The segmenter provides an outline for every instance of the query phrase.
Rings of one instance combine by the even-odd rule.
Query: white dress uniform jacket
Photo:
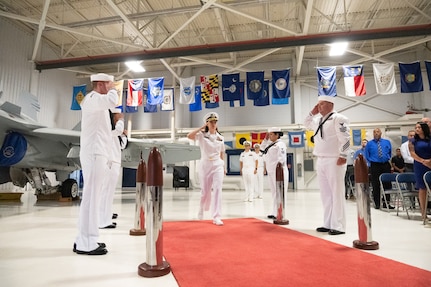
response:
[[[111,131],[111,126],[108,109],[115,107],[118,101],[118,96],[116,90],[112,89],[105,96],[94,91],[86,95],[81,104],[82,113],[80,145],[80,160],[83,172],[84,184],[82,198],[80,206],[78,225],[78,234],[76,240],[76,249],[82,251],[91,251],[98,248],[99,227],[98,222],[99,213],[100,197],[103,191],[103,185],[108,168],[109,157],[111,153],[111,144],[112,140]]]
[[[320,131],[314,136],[314,148],[313,153],[317,158],[317,176],[321,193],[321,197],[324,209],[324,218],[323,227],[339,231],[345,232],[346,219],[345,218],[345,189],[344,180],[347,164],[337,165],[338,157],[347,158],[350,145],[350,137],[349,120],[345,116],[333,111],[333,113],[322,126]],[[306,128],[316,130],[321,122],[325,120],[319,113],[315,116],[309,114],[305,119],[304,124]]]
[[[245,193],[245,200],[248,201],[252,201],[253,199],[254,188],[255,178],[255,171],[257,166],[256,162],[258,159],[258,157],[256,153],[250,150],[248,151],[243,151],[240,155],[240,162],[242,162],[242,171],[241,171],[244,183]]]
[[[263,186],[265,165],[264,162],[264,156],[262,152],[260,152],[257,154],[258,162],[258,167],[257,172],[255,177],[255,181],[256,183],[254,184],[255,188],[254,192],[254,196],[258,198],[262,198],[263,194]]]

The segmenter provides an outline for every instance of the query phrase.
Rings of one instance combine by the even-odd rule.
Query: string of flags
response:
[[[220,100],[229,102],[230,107],[239,107],[245,105],[245,94],[247,99],[253,101],[253,106],[284,105],[289,104],[290,94],[290,69],[273,70],[271,81],[265,80],[263,71],[247,72],[245,81],[241,81],[239,73],[221,74],[221,84],[217,74],[200,76],[198,84],[194,76],[180,79],[179,103],[189,105],[189,112],[200,111],[204,107],[208,109],[218,108]],[[144,112],[157,112],[159,108],[163,111],[174,111],[174,89],[164,89],[164,77],[146,79],[148,80],[148,88],[143,87],[145,79],[127,79],[127,89],[123,88],[124,80],[116,82],[116,88],[120,98],[118,107],[122,109],[122,97],[126,97],[126,105],[123,110],[128,113],[137,112],[139,106],[144,106]],[[423,91],[423,82],[421,70],[421,63],[417,61],[412,63],[398,63],[400,74],[401,93],[415,93]],[[374,63],[373,68],[374,79],[377,93],[382,94],[393,94],[399,92],[395,80],[394,63],[386,63],[382,64]],[[366,91],[363,65],[342,66],[344,79],[345,95],[351,97],[362,96],[366,95]],[[336,78],[336,66],[330,67],[316,67],[318,95],[337,96]],[[80,110],[80,104],[86,93],[86,85],[73,86],[71,110]],[[431,91],[431,61],[424,61],[429,85]]]

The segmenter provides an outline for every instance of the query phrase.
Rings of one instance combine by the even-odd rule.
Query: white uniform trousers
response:
[[[258,198],[262,198],[263,194],[264,178],[264,168],[258,168],[256,175],[255,173],[254,181],[255,179],[254,186],[254,196]]]
[[[113,213],[112,209],[115,190],[117,185],[121,167],[120,163],[112,162],[108,172],[108,176],[105,182],[105,186],[102,193],[101,198],[100,210],[99,217],[99,227],[102,228],[112,224],[112,217]]]
[[[220,159],[210,161],[212,160],[201,160],[200,169],[201,198],[200,205],[200,215],[204,211],[208,211],[210,207],[211,201],[211,189],[213,192],[213,196],[211,208],[211,211],[213,219],[219,219],[221,216],[221,208],[222,190],[222,186],[224,174],[224,161]]]
[[[78,234],[75,242],[77,250],[84,251],[91,251],[99,247],[98,243],[99,231],[99,226],[98,222],[100,201],[103,190],[103,183],[106,179],[106,176],[108,172],[108,161],[107,157],[100,155],[89,155],[81,154],[80,159],[83,173],[84,183],[83,191],[80,206],[78,225]]]
[[[253,199],[254,189],[255,179],[254,181],[255,176],[254,172],[254,168],[250,169],[245,169],[243,168],[242,172],[242,176],[244,184],[245,194],[245,200],[248,201],[252,201]]]
[[[277,214],[277,198],[276,177],[276,173],[274,169],[274,172],[268,172],[268,181],[271,192],[272,198],[272,206],[270,211],[270,215],[272,215],[276,216]],[[288,178],[289,174],[288,169],[286,165],[283,166],[284,186],[284,194],[286,195],[288,188]]]
[[[347,165],[336,165],[338,157],[318,157],[317,162],[317,174],[318,182],[320,187],[322,204],[323,202],[324,216],[323,227],[340,231],[345,232],[346,221],[345,210],[345,191],[344,176],[346,171]]]

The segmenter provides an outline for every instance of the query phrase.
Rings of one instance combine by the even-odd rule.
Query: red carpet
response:
[[[359,250],[347,247],[256,219],[250,218],[224,220],[226,226],[218,227],[207,221],[163,222],[163,240],[164,255],[180,287],[202,287],[206,286],[217,287],[292,286],[296,287],[309,286],[355,286],[378,287],[404,286],[431,287],[431,272],[381,257]]]

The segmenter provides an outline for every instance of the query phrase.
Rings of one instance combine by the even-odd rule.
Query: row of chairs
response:
[[[414,173],[408,172],[404,173],[384,173],[380,175],[380,185],[386,208],[389,212],[391,203],[396,206],[397,217],[398,216],[400,207],[406,212],[408,219],[410,219],[409,209],[414,211],[416,208],[416,202],[418,202],[419,191],[415,187],[416,182]],[[428,201],[428,194],[431,193],[430,189],[431,185],[431,171],[424,174],[424,179],[427,189],[427,195],[426,204]],[[390,202],[388,202],[385,195],[389,195]],[[426,218],[424,218],[424,225],[426,222]],[[427,205],[424,209],[427,210]]]

